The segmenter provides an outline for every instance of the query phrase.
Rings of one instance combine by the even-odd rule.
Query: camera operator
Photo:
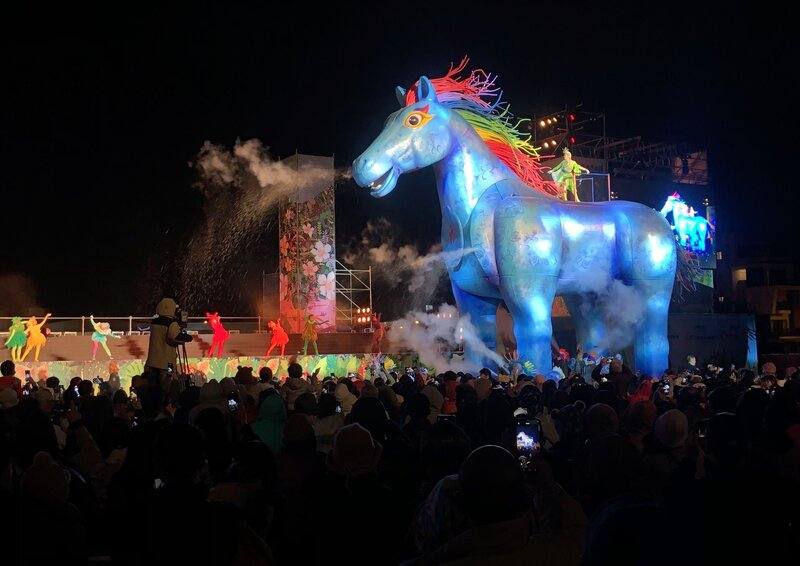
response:
[[[176,372],[176,363],[178,355],[178,347],[188,342],[192,341],[192,337],[186,333],[187,317],[172,298],[164,298],[157,304],[156,315],[151,324],[147,359],[145,363],[144,375],[147,379],[147,393],[143,402],[144,413],[152,414],[160,408],[162,397],[168,392],[172,378]]]

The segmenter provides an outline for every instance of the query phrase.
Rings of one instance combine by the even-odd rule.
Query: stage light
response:
[[[549,148],[549,144],[550,143],[546,142],[542,145],[546,148]]]
[[[539,123],[540,127],[544,128],[546,125],[545,121],[543,120],[542,119]]]
[[[415,324],[419,324],[421,322],[419,320],[415,320]]]
[[[551,118],[548,118],[547,121],[547,123],[549,126],[552,122]]]
[[[570,137],[569,140],[570,143],[572,144],[576,143],[576,138],[574,137]]]
[[[555,147],[558,145],[556,141],[554,139],[552,142],[551,140],[551,144],[554,148]]]
[[[576,118],[574,114],[569,114],[569,120],[571,121],[575,121]]]
[[[371,312],[370,311],[370,307],[367,307],[366,310],[367,313]]]

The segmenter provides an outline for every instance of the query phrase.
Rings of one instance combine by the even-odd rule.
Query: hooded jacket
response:
[[[170,364],[175,365],[177,354],[175,339],[180,332],[180,327],[174,318],[178,306],[173,299],[165,298],[158,303],[156,311],[159,322],[154,322],[151,326],[147,360],[145,365],[157,369],[166,370]],[[169,319],[174,319],[170,323]]]
[[[252,430],[261,440],[266,445],[271,449],[272,453],[276,455],[280,453],[282,444],[283,430],[286,422],[287,414],[283,399],[280,395],[274,394],[266,396],[260,406],[257,420],[252,426]]]

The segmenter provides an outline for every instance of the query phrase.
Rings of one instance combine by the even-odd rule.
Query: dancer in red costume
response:
[[[211,346],[208,353],[208,357],[214,357],[215,349],[217,349],[216,357],[221,357],[223,352],[224,344],[229,336],[229,332],[225,329],[217,312],[212,313],[206,312],[207,321],[213,332],[213,336]]]
[[[283,357],[284,355],[286,344],[288,343],[289,339],[288,335],[281,325],[279,321],[268,321],[268,327],[272,334],[271,342],[265,356],[269,356],[274,347],[280,347],[280,356]]]
[[[373,339],[371,348],[371,352],[381,353],[381,343],[386,333],[385,325],[381,321],[381,314],[372,314],[373,334]]]

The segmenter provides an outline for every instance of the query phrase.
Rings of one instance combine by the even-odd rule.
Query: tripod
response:
[[[178,373],[178,377],[189,374],[189,369],[188,358],[185,346],[185,342],[180,342],[176,348],[177,352],[177,357],[176,361]]]

